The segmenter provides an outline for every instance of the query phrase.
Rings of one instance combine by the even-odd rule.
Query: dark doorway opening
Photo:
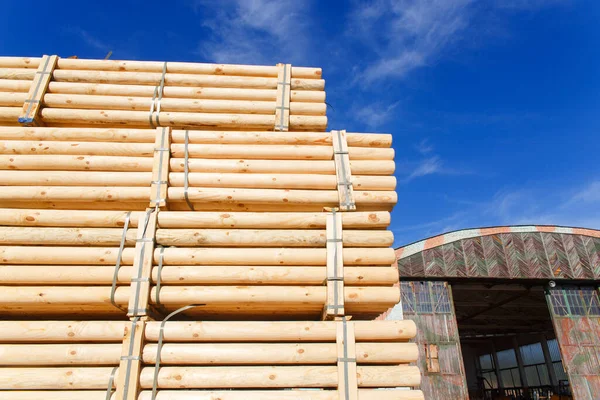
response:
[[[545,295],[544,287],[536,285],[506,284],[453,283],[452,291],[469,395],[471,400],[512,400],[531,399],[550,400],[559,399],[564,400],[571,399],[569,383],[562,361],[551,317]]]

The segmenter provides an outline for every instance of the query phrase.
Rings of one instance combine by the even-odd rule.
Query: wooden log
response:
[[[216,399],[225,400],[339,400],[338,390],[309,391],[300,389],[298,390],[242,390],[238,391],[232,390],[217,391],[213,390],[159,390],[155,400],[212,400]],[[24,391],[14,390],[3,393],[3,400],[38,400],[42,398],[48,400],[106,400],[106,391],[96,390],[79,391],[75,390],[61,391]],[[359,400],[424,400],[423,392],[416,390],[393,390],[359,389],[358,394]],[[152,392],[148,390],[140,393],[137,400],[152,400]],[[114,393],[110,400],[117,400]]]
[[[191,73],[207,75],[265,76],[272,77],[277,77],[277,66],[271,66],[197,63],[181,62],[167,62],[167,71],[171,73]],[[142,72],[162,72],[165,62],[151,61],[130,61],[108,60],[80,59],[60,58],[57,65],[61,69],[88,70],[115,71]],[[10,57],[0,57],[0,68],[37,68],[42,58]],[[294,78],[318,79],[322,74],[321,68],[301,67],[293,67],[291,73]]]
[[[235,160],[197,159],[188,159],[189,172],[237,173],[251,173],[304,174],[328,174],[335,175],[335,164],[332,160]],[[394,173],[395,167],[394,161],[390,160],[358,160],[349,162],[354,175],[390,175]],[[184,172],[184,158],[172,158],[170,161],[172,172]],[[0,166],[4,165],[0,162]]]
[[[250,388],[257,387],[272,388],[295,387],[337,387],[337,366],[316,366],[312,367],[296,366],[279,366],[275,367],[162,367],[158,375],[158,388],[218,388],[222,387],[233,388]],[[406,366],[359,366],[357,370],[358,376],[358,386],[363,387],[383,387],[416,386],[420,383],[420,375],[418,367]],[[142,370],[140,381],[142,388],[152,388],[154,368],[147,367]]]
[[[165,86],[163,90],[163,98],[221,99],[228,100],[275,101],[276,97],[276,89],[215,88],[209,87],[179,87]],[[48,93],[65,94],[82,94],[112,96],[128,96],[153,97],[155,88],[151,86],[137,85],[122,85],[87,83],[50,82]],[[325,103],[326,91],[293,90],[291,94],[291,102]],[[3,90],[6,91],[27,91],[29,86],[24,90],[25,84],[30,85],[31,81],[20,81],[0,80],[0,92],[4,86],[8,89],[20,89],[18,90]],[[3,82],[23,82],[18,85]]]
[[[58,186],[22,186],[20,187],[8,186],[0,188],[0,201],[59,201],[82,202],[112,202],[125,201],[136,202],[147,201],[150,197],[150,187],[145,188],[137,187],[80,187]]]
[[[0,185],[5,186],[136,186],[147,187],[152,179],[152,172],[122,172],[80,171],[16,171],[7,170],[0,172]],[[380,179],[374,183],[383,183]],[[389,189],[389,185],[384,186]]]
[[[237,343],[219,344],[187,344],[165,343],[161,348],[161,364],[166,365],[260,365],[293,364],[335,364],[337,360],[336,343],[287,343],[241,344]],[[121,344],[86,344],[0,344],[0,366],[58,366],[79,365],[83,366],[118,365],[121,354]],[[364,364],[398,364],[416,362],[418,355],[417,345],[413,343],[356,343],[357,362]],[[143,347],[143,363],[155,365],[158,348],[156,344],[149,344]]]
[[[19,80],[23,80],[32,81],[35,76],[36,71],[35,69],[17,68],[0,68],[0,79]]]
[[[269,266],[230,266],[226,268],[219,266],[164,266],[161,272],[161,284],[176,285],[188,285],[192,284],[211,285],[321,285],[326,279],[325,269],[317,268]],[[114,266],[68,266],[54,266],[50,269],[45,266],[31,265],[0,266],[0,281],[7,285],[111,285],[113,278]],[[397,268],[387,267],[345,267],[344,284],[352,286],[368,286],[393,285],[399,281]],[[118,270],[117,284],[128,284],[134,271],[134,267],[123,266]],[[158,282],[158,267],[153,267],[151,282]]]
[[[253,144],[286,145],[311,145],[332,146],[332,136],[330,132],[301,132],[303,133],[291,132],[284,133],[278,132],[247,132],[217,131],[204,131],[188,130],[188,139],[190,144]],[[391,147],[392,139],[392,135],[388,134],[379,134],[371,133],[367,134],[357,133],[347,133],[348,146],[353,147],[376,148],[387,148]],[[173,130],[173,143],[184,143],[184,139],[185,131],[179,130]]]
[[[190,86],[236,88],[275,89],[277,85],[277,77],[230,76],[222,75],[205,75],[181,73],[171,73],[167,72],[164,77],[165,86]],[[61,69],[59,64],[59,68],[53,72],[53,80],[59,82],[77,82],[123,84],[156,85],[160,84],[162,77],[162,72],[126,72],[87,70],[67,70]],[[324,90],[325,81],[321,79],[310,79],[298,78],[291,81],[291,90]],[[0,69],[0,78],[7,79],[26,79],[31,75],[27,69]]]
[[[0,127],[0,139],[7,140],[35,140],[113,142],[122,141],[129,143],[154,143],[154,133],[146,129],[104,128],[56,128]],[[259,144],[282,145],[311,145],[332,146],[331,132],[290,132],[286,133],[270,132],[202,131],[188,130],[188,139],[190,144]],[[386,148],[391,147],[392,139],[391,134],[359,133],[346,133],[349,147]],[[185,131],[175,129],[172,133],[173,143],[184,143]]]
[[[157,243],[166,246],[227,246],[244,247],[248,246],[255,247],[325,247],[327,242],[325,231],[305,230],[238,230],[216,229],[205,230],[195,229],[158,229],[156,237]],[[393,244],[394,239],[391,231],[348,230],[343,232],[342,244],[346,247],[387,247]],[[4,228],[0,228],[0,243],[11,243],[16,236],[24,239],[14,244],[25,244],[29,233],[24,230],[34,230],[39,232],[46,228]],[[17,232],[9,233],[15,229],[22,229],[21,235]],[[61,243],[68,243],[67,240]],[[35,232],[31,232],[32,237]]]
[[[90,110],[46,108],[41,110],[41,121],[45,124],[68,124],[72,126],[83,125],[125,126],[138,127],[147,127],[149,112],[145,111],[99,110]],[[220,126],[229,128],[250,129],[263,129],[267,130],[274,126],[275,115],[241,114],[204,113],[180,112],[160,112],[161,126],[180,127],[213,127]],[[327,126],[327,116],[292,115],[290,119],[290,129],[301,130],[325,130]]]
[[[314,190],[247,189],[211,188],[188,188],[188,197],[190,201],[198,203],[212,202],[227,203],[260,204],[278,204],[291,205],[318,204],[322,207],[334,207],[339,204],[338,191]],[[355,200],[357,205],[394,205],[397,201],[397,194],[393,191],[355,191]],[[184,201],[184,188],[170,187],[168,191],[168,197],[170,201]],[[110,192],[114,192],[113,196],[135,202],[135,197],[123,192],[119,192],[120,188],[110,188]],[[35,194],[45,190],[45,188],[38,189],[34,187],[23,200],[35,198]],[[9,187],[6,194],[0,193],[0,199],[12,199],[11,195],[19,196],[19,194],[12,193]],[[93,198],[92,193],[88,194],[79,194],[80,198]]]
[[[188,149],[189,157],[196,158],[221,159],[237,159],[242,158],[251,159],[300,160],[331,160],[333,156],[333,149],[325,146],[297,145],[241,145],[189,144]],[[148,143],[122,143],[90,142],[48,141],[2,140],[0,144],[0,154],[61,154],[120,156],[147,157],[152,156],[154,144]],[[374,148],[354,147],[348,149],[350,159],[357,160],[392,160],[394,156],[394,150],[390,148]],[[184,157],[185,148],[183,144],[172,144],[171,149],[173,157]]]
[[[32,82],[28,80],[14,80],[0,79],[0,92],[11,92],[26,93],[28,92]]]
[[[292,387],[333,388],[337,386],[337,366],[288,366],[266,367],[162,367],[158,375],[158,388],[280,388]],[[112,368],[106,367],[85,368],[81,367],[56,367],[54,368],[0,368],[0,389],[6,390],[25,389],[76,389],[106,389]],[[420,375],[417,367],[409,366],[359,366],[357,370],[359,387],[379,387],[419,386]],[[140,381],[141,387],[147,389],[153,387],[154,367],[144,367],[141,372]]]
[[[161,211],[158,215],[159,228],[230,228],[247,229],[252,228],[309,229],[324,229],[326,225],[326,216],[323,212],[313,213],[253,213],[235,212],[229,213],[207,212],[179,212]],[[127,211],[85,211],[71,210],[67,211],[57,210],[23,210],[0,208],[0,225],[20,226],[77,227],[123,227],[127,215]],[[356,212],[342,214],[342,221],[345,229],[377,229],[387,227],[390,223],[390,214],[386,212]],[[138,218],[144,214],[138,212],[133,212],[130,217],[130,227],[137,227]]]
[[[21,112],[21,107],[0,107],[0,121],[4,125],[21,126],[18,123],[18,119]]]
[[[37,141],[28,141],[4,140],[0,142],[0,154],[21,155],[85,155],[108,156],[141,157],[153,157],[154,144],[150,143],[117,143],[95,142]]]
[[[123,337],[125,321],[0,321],[0,342],[5,343],[26,343],[49,342],[77,342],[81,341],[92,342],[120,342]]]
[[[283,309],[288,305],[301,309],[313,305],[322,307],[325,301],[326,293],[326,288],[318,286],[248,286],[244,287],[224,286],[162,286],[160,292],[160,304],[174,306],[191,304],[199,302],[215,306],[226,305],[235,313],[230,305],[243,303],[249,305],[260,304],[265,307],[277,306],[276,309]],[[111,287],[90,286],[84,287],[71,286],[67,287],[33,286],[22,287],[2,286],[0,296],[1,303],[5,307],[11,307],[46,304],[51,305],[87,305],[92,306],[103,305],[109,307],[114,307],[110,303]],[[344,294],[346,304],[368,303],[393,305],[400,301],[398,288],[388,287],[347,287]],[[131,292],[130,288],[121,286],[116,288],[114,300],[119,305],[127,305]],[[151,302],[157,305],[156,288],[152,287]]]
[[[106,391],[113,367],[96,367],[92,368],[72,367],[34,368],[27,367],[13,368],[8,367],[6,368],[0,368],[0,390],[8,390],[23,389],[27,390],[46,389],[101,389]]]
[[[132,172],[151,171],[153,160],[149,157],[125,157],[97,156],[33,155],[0,155],[0,170],[4,169],[13,170],[50,170],[109,171],[123,171]]]
[[[0,207],[18,209],[45,209],[68,210],[101,210],[105,211],[110,210],[120,210],[127,209],[133,211],[140,211],[146,209],[148,205],[147,201],[141,202],[80,202],[58,201],[0,201]]]
[[[248,145],[226,144],[190,144],[188,147],[189,157],[193,158],[240,159],[274,159],[297,160],[301,159],[320,160],[333,160],[333,148],[325,146],[299,145]],[[348,153],[351,160],[393,160],[394,156],[394,149],[390,148],[375,148],[353,147],[348,149]],[[171,147],[173,157],[179,158],[184,157],[184,144],[173,144]]]
[[[52,141],[79,141],[103,142],[150,143],[154,143],[155,137],[155,132],[147,129],[103,128],[59,128],[39,127],[35,128],[29,127],[6,127],[2,126],[0,129],[0,138],[3,140],[29,140]]]
[[[93,246],[119,246],[124,229],[114,228],[53,228],[45,227],[41,228],[19,227],[4,227],[0,226],[0,244],[5,245],[70,245]],[[136,229],[128,229],[124,242],[126,246],[134,246],[136,237]]]
[[[161,364],[170,365],[250,365],[259,364],[266,365],[289,364],[335,364],[338,357],[335,343],[289,343],[241,344],[237,343],[220,344],[216,343],[204,344],[187,344],[165,343],[161,349]],[[417,345],[413,343],[356,343],[357,363],[368,364],[398,364],[416,362],[418,355]],[[147,364],[155,364],[158,348],[156,344],[147,344],[143,352],[143,361]],[[10,363],[13,359],[6,359],[4,363]]]
[[[6,92],[0,91],[0,106],[7,107],[22,107],[26,100],[27,100],[28,94],[27,92],[23,93],[17,92]],[[29,83],[29,86],[31,86],[31,82],[25,81]],[[11,81],[5,80],[9,83]],[[17,82],[23,82],[21,81],[14,81]]]
[[[93,366],[107,365],[118,366],[121,353],[121,343],[110,344],[0,344],[0,366],[65,366],[70,365]],[[379,349],[370,349],[374,354],[378,354]],[[404,350],[400,348],[400,353],[404,354]],[[394,351],[393,346],[389,350]]]
[[[26,126],[34,125],[38,126],[43,125],[39,118],[39,112],[42,106],[43,98],[45,93],[52,78],[52,74],[56,66],[58,60],[58,56],[50,56],[44,55],[37,70],[26,99],[22,107],[22,112],[19,117],[18,122]]]
[[[207,321],[198,322],[169,321],[164,328],[164,341],[169,342],[292,342],[304,341],[313,342],[321,341],[336,342],[336,323],[320,321]],[[125,321],[0,321],[0,341],[4,343],[69,342],[118,342],[122,340]],[[416,326],[413,320],[388,321],[354,321],[356,341],[405,341],[416,336]],[[145,334],[147,341],[157,342],[161,322],[147,322]]]
[[[246,114],[263,114],[270,115],[274,113],[276,105],[274,101],[220,99],[189,99],[162,97],[161,102],[161,111],[170,112],[192,112]],[[153,101],[152,97],[140,97],[107,95],[69,94],[56,94],[50,93],[42,97],[42,102],[46,107],[59,108],[65,108],[115,110],[126,110],[145,111],[150,109]],[[326,115],[326,103],[294,102],[290,105],[290,112],[295,115]],[[12,106],[16,98],[20,97],[19,93],[12,95],[7,95],[0,92],[0,104]]]
[[[163,256],[165,265],[271,265],[294,266],[300,265],[307,266],[326,266],[326,249],[312,248],[165,248]],[[115,265],[118,247],[68,247],[48,246],[44,247],[30,246],[0,246],[0,264],[8,265],[15,264],[71,265]],[[367,251],[361,248],[345,248],[343,254],[344,266],[372,265],[376,266],[389,265],[395,263],[395,254],[393,248],[374,248]],[[132,248],[124,248],[122,255],[122,265],[132,265],[134,252]],[[158,263],[159,255],[158,248],[154,253],[154,263]]]

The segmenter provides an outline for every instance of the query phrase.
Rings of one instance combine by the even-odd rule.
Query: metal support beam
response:
[[[525,291],[520,293],[519,293],[499,302],[492,304],[484,309],[470,314],[457,320],[459,324],[460,323],[485,313],[489,311],[500,307],[527,295],[530,293],[529,289]]]
[[[548,372],[550,382],[553,388],[555,393],[558,392],[558,380],[553,365],[548,345],[546,335],[544,334],[540,334],[540,340],[543,353],[546,365]]]
[[[499,363],[495,346],[493,339],[491,341],[490,339],[492,357],[493,359],[494,367],[497,379],[498,388],[501,390],[504,388],[502,377],[500,372]]]
[[[530,399],[529,392],[529,387],[526,376],[523,363],[522,357],[520,351],[520,347],[517,338],[517,336],[513,336],[512,339],[514,349],[518,367],[521,383],[521,387],[523,388],[525,399]]]

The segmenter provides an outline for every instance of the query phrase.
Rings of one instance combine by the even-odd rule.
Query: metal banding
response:
[[[189,168],[188,164],[189,156],[189,152],[188,148],[189,142],[189,131],[185,129],[184,146],[184,197],[187,204],[191,211],[195,211],[193,206],[189,199],[188,193],[189,179],[188,181]]]
[[[110,400],[111,396],[112,396],[112,392],[114,381],[115,374],[118,368],[118,366],[117,366],[113,368],[110,375],[108,384],[106,394],[105,400]]]
[[[160,119],[159,121],[161,106],[161,101],[163,96],[166,73],[167,67],[167,62],[165,62],[163,66],[163,69],[160,83],[159,92],[158,103],[157,101],[156,119],[157,125],[160,126]]]
[[[169,151],[170,149],[164,148],[165,142],[166,130],[163,126],[161,134],[161,141],[160,148],[154,150],[157,151],[161,151],[160,156],[158,168],[158,178],[162,177],[163,163],[163,157],[164,151]],[[162,183],[166,184],[166,181],[154,181],[150,183],[156,185],[156,197],[153,201],[154,204],[158,206],[161,201],[160,197],[161,185]]]
[[[116,261],[113,276],[110,298],[111,304],[120,310],[125,311],[125,308],[117,304],[115,300],[115,295],[117,282],[118,278],[118,274],[120,267],[122,255],[126,240],[126,236],[130,221],[131,213],[129,211],[126,215],[123,230]]]
[[[145,249],[146,243],[150,242],[154,242],[154,239],[148,240],[145,238],[146,232],[148,226],[150,215],[156,210],[152,209],[151,210],[147,210],[144,219],[143,230],[141,235],[142,237],[139,241],[141,244],[140,254],[137,272],[137,278],[143,278],[141,277],[144,261]],[[132,316],[137,317],[139,312],[146,312],[146,310],[138,310],[138,305],[140,293],[140,282],[138,281],[135,286],[134,305],[133,309],[129,309],[128,312],[132,314]],[[141,228],[138,222],[138,230]],[[138,240],[136,238],[136,243]]]
[[[156,288],[156,304],[160,307],[162,308],[162,305],[160,301],[161,278],[161,275],[164,262],[164,247],[160,245],[159,258],[157,272],[157,280],[155,290]]]
[[[347,329],[347,322],[346,317],[342,317],[343,331],[343,359],[348,359],[347,336],[348,336]],[[344,366],[344,376],[345,398],[347,400],[349,400],[349,379],[348,362],[343,360]]]
[[[343,160],[339,160],[339,162],[335,165],[339,164],[341,168],[341,182],[338,183],[338,188],[340,186],[344,186],[348,189],[352,187],[352,183],[347,181],[347,177],[345,164]],[[355,203],[349,197],[349,190],[344,190],[344,200],[341,204],[342,206],[350,208],[355,208]],[[342,146],[342,136],[340,131],[333,131],[337,137],[338,145],[341,150]],[[334,151],[334,155],[342,155],[349,154],[348,151]]]
[[[164,335],[164,327],[166,322],[171,318],[176,315],[189,309],[206,305],[204,304],[192,304],[180,308],[174,311],[164,318],[160,325],[158,342],[157,345],[157,351],[156,360],[154,368],[154,374],[153,379],[151,400],[156,400],[157,390],[158,376],[160,367],[161,355],[161,351],[163,343]]]
[[[333,280],[337,280],[339,278],[337,269],[338,261],[338,257],[337,246],[333,246],[333,253],[334,251],[333,258],[334,268]],[[339,304],[339,294],[338,285],[334,283],[334,305],[335,309],[341,309],[344,307]],[[333,240],[337,240],[337,220],[336,222],[337,213],[334,208],[332,211],[333,220],[332,224],[333,236]]]

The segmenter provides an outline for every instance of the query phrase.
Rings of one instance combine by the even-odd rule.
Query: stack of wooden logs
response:
[[[320,68],[291,67],[288,63],[272,66],[224,65],[174,62],[154,62],[63,59],[52,55],[39,58],[0,57],[0,122],[16,124],[24,104],[28,101],[34,89],[42,95],[37,100],[43,108],[35,120],[42,125],[63,126],[149,127],[166,126],[182,128],[207,127],[212,129],[275,130],[325,130],[327,123],[324,84]],[[287,113],[286,118],[281,118],[279,113]]]
[[[371,321],[400,301],[389,213],[397,200],[391,135],[326,131],[324,82],[319,68],[255,66],[62,59],[52,55],[35,59],[0,57],[0,387],[0,398],[11,400],[53,399],[78,400],[260,400],[423,400],[419,385],[416,345],[406,342],[417,334],[411,321]]]
[[[288,318],[318,318],[326,302],[327,262],[327,213],[309,213],[187,212],[157,211],[154,249],[148,243],[145,249],[154,256],[148,274],[150,286],[148,303],[158,311],[170,312],[187,304],[198,302],[206,305],[189,312],[203,317]],[[125,315],[129,303],[137,291],[131,280],[139,274],[135,247],[140,228],[148,218],[146,212],[0,209],[0,291],[0,313],[13,316],[57,317],[64,313],[101,316]],[[399,302],[397,269],[390,265],[394,263],[393,234],[385,229],[391,220],[389,212],[338,213],[341,217],[344,296],[337,303],[347,305],[346,313],[362,318],[376,316]]]
[[[0,323],[0,388],[12,390],[1,393],[4,400],[31,400],[40,398],[62,400],[78,399],[94,400],[123,398],[129,379],[138,379],[134,374],[124,374],[127,369],[139,371],[140,400],[190,399],[253,400],[285,399],[304,400],[334,400],[342,397],[348,388],[338,388],[338,372],[351,374],[358,388],[358,398],[362,400],[423,400],[420,391],[372,389],[419,385],[420,376],[418,368],[407,364],[417,359],[417,344],[406,342],[417,334],[413,321],[236,322],[139,322],[129,323],[113,321],[12,321]],[[123,353],[120,343],[124,329],[129,335],[137,328],[131,350],[141,347],[139,360],[131,356],[131,351]],[[345,365],[339,356],[340,352],[357,361],[352,365]],[[343,339],[344,334],[352,336],[353,342]]]

